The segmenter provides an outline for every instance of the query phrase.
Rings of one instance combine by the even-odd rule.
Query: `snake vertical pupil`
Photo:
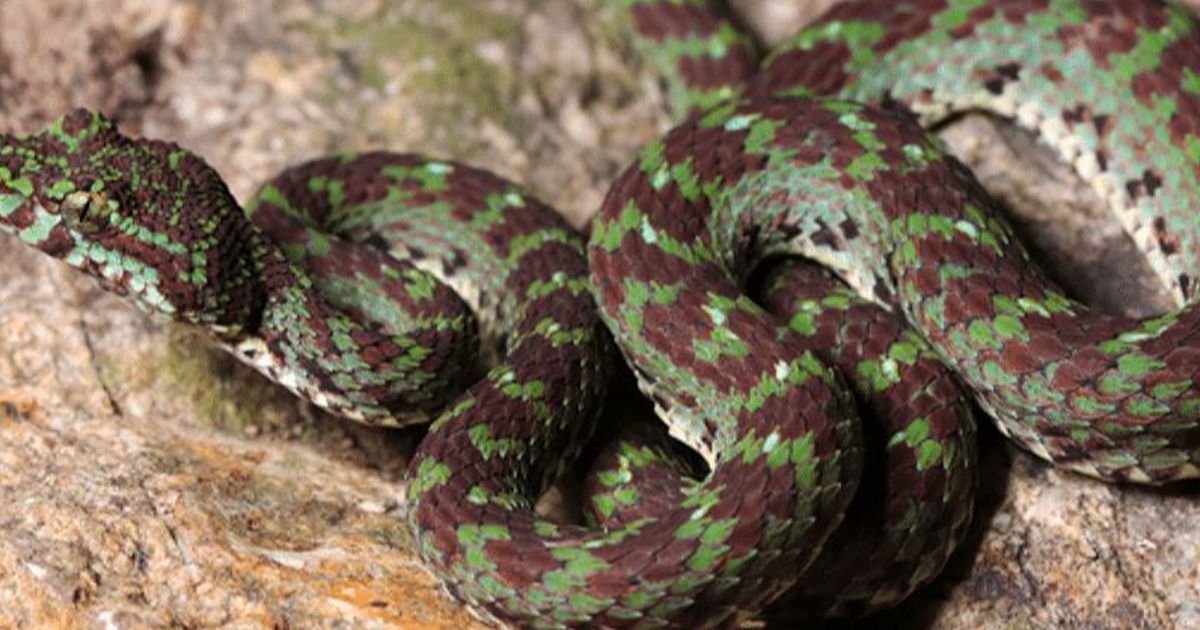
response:
[[[107,198],[101,193],[81,191],[68,195],[64,200],[61,206],[61,211],[68,226],[83,233],[95,233],[103,228],[107,218]]]

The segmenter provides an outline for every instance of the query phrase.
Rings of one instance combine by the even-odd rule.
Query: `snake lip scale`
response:
[[[240,206],[212,167],[176,144],[128,138],[105,116],[79,109],[32,136],[0,135],[0,230],[88,274],[144,311],[203,328],[223,347],[303,398],[345,417],[382,426],[433,420],[409,467],[407,523],[423,560],[451,594],[489,620],[536,627],[728,627],[764,610],[784,622],[863,615],[900,601],[938,574],[969,525],[977,476],[972,398],[1019,445],[1056,465],[1109,481],[1159,484],[1200,475],[1200,309],[1194,305],[1200,253],[1195,206],[1200,197],[1200,35],[1191,14],[1153,0],[853,0],[837,6],[760,62],[752,41],[707,0],[613,0],[631,24],[638,50],[664,75],[683,123],[647,146],[610,187],[586,243],[556,212],[516,185],[468,165],[409,154],[375,152],[324,157],[288,168]],[[1143,321],[1104,315],[1070,299],[1036,267],[972,174],[924,130],[962,112],[981,110],[1008,118],[1047,145],[1103,198],[1181,308]],[[633,425],[601,453],[586,482],[589,526],[551,522],[533,513],[533,502],[593,435],[618,351],[666,423]],[[702,456],[704,466],[690,465],[666,439],[666,432]]]

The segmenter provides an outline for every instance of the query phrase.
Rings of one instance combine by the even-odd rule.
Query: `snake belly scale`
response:
[[[966,528],[975,473],[972,417],[953,384],[959,379],[1006,433],[1043,459],[1102,479],[1162,483],[1200,473],[1199,310],[1191,306],[1197,277],[1196,181],[1200,150],[1200,36],[1190,15],[1152,0],[850,1],[835,8],[767,58],[761,70],[749,39],[702,0],[616,0],[637,30],[640,50],[667,75],[685,122],[647,147],[610,188],[587,245],[553,211],[511,183],[460,163],[374,152],[321,159],[293,167],[268,184],[242,209],[210,166],[174,144],[127,138],[105,117],[79,110],[32,137],[0,136],[0,229],[80,270],[147,311],[205,328],[222,344],[281,384],[333,412],[378,425],[434,420],[410,467],[408,519],[420,554],[450,592],[490,618],[527,626],[723,627],[784,601],[814,613],[857,614],[898,601],[938,571]],[[1101,194],[1182,309],[1140,322],[1096,313],[1064,296],[1032,263],[973,176],[922,129],[968,109],[1008,117],[1050,146]],[[622,444],[592,480],[595,527],[549,522],[533,513],[533,502],[593,432],[612,366],[610,334],[676,437],[702,455],[708,468],[695,477],[636,441]],[[854,515],[866,439],[883,435],[886,520],[866,535],[882,553],[830,557],[844,514]],[[792,255],[817,261],[838,276],[794,261],[770,270],[767,262]],[[745,282],[765,270],[757,302]],[[495,358],[481,376],[479,355]]]

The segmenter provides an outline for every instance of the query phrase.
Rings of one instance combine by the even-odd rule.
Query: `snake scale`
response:
[[[973,414],[957,383],[1020,445],[1054,464],[1107,480],[1162,483],[1200,474],[1200,310],[1192,306],[1200,264],[1194,213],[1200,152],[1200,37],[1190,14],[1153,0],[867,0],[843,2],[759,63],[750,39],[705,0],[615,0],[634,25],[639,49],[665,74],[684,122],[647,148],[610,188],[587,245],[555,212],[510,182],[460,163],[392,153],[347,154],[300,164],[267,183],[242,209],[210,166],[175,144],[127,138],[105,116],[79,110],[32,137],[0,136],[0,229],[80,270],[148,312],[205,328],[228,350],[311,402],[347,417],[384,426],[434,419],[409,468],[409,520],[421,556],[452,593],[490,618],[527,626],[720,627],[765,609],[782,618],[860,614],[895,603],[937,574],[967,526],[976,474]],[[1104,199],[1181,309],[1142,322],[1098,313],[1070,299],[1036,267],[970,172],[923,130],[969,110],[1007,117],[1051,148]],[[704,465],[687,464],[652,426],[608,447],[587,481],[591,527],[551,522],[535,515],[532,503],[593,435],[616,355],[612,338],[676,438],[703,456]],[[861,500],[860,478],[883,498]]]

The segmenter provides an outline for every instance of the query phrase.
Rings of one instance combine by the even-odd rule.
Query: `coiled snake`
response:
[[[321,159],[290,169],[262,188],[243,212],[213,169],[174,144],[126,138],[103,116],[78,110],[33,137],[0,136],[0,229],[88,274],[145,310],[206,328],[227,348],[283,385],[338,414],[383,425],[437,417],[410,466],[409,519],[421,555],[454,594],[496,619],[536,626],[723,626],[770,605],[850,615],[895,602],[937,573],[969,521],[974,456],[972,419],[953,382],[959,378],[1000,427],[1028,450],[1059,465],[1105,479],[1157,483],[1198,475],[1198,310],[1191,306],[1142,322],[1101,315],[1069,299],[1034,266],[970,173],[921,130],[910,109],[927,127],[965,110],[986,110],[1012,119],[1059,153],[1104,199],[1182,306],[1195,293],[1199,249],[1189,216],[1200,158],[1200,40],[1191,16],[1151,0],[858,1],[841,4],[770,57],[759,73],[747,39],[701,0],[618,0],[637,26],[642,49],[670,75],[679,108],[697,113],[644,151],[608,192],[587,246],[553,211],[511,184],[463,164],[378,152]],[[604,323],[678,438],[702,454],[710,470],[695,481],[661,448],[631,440],[614,446],[589,481],[596,528],[552,523],[534,515],[531,503],[592,434],[614,356]],[[885,445],[883,517],[833,533],[843,516],[875,508],[851,504],[863,466],[863,435]],[[808,264],[759,265],[788,254],[821,262],[854,290]],[[476,339],[500,360],[479,378]],[[752,277],[769,312],[743,289]],[[828,553],[854,541],[865,543],[845,556]]]

